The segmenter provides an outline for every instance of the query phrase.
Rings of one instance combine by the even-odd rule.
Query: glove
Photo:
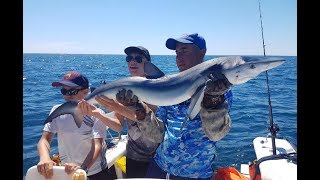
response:
[[[223,79],[219,79],[214,81],[211,79],[210,79],[206,81],[206,87],[204,91],[205,91],[204,93],[209,95],[218,96],[223,95],[231,86],[231,85],[227,80]]]
[[[206,87],[204,91],[204,95],[202,103],[202,106],[208,109],[211,109],[215,108],[221,104],[225,101],[225,97],[224,95],[231,86],[231,82],[230,84],[226,79],[222,79],[214,80],[210,79],[206,81]]]
[[[145,104],[140,101],[139,100],[137,96],[133,94],[131,90],[129,90],[121,89],[116,95],[116,100],[120,103],[132,110],[135,111],[136,119],[139,120],[145,119],[146,113],[146,111]]]

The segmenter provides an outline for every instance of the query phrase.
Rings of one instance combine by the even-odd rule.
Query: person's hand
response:
[[[66,163],[64,164],[65,168],[65,172],[68,174],[74,173],[77,169],[81,169],[79,168],[81,167],[73,163]]]
[[[204,91],[204,95],[202,103],[202,106],[206,108],[214,108],[220,105],[225,99],[224,95],[227,90],[231,87],[231,85],[228,81],[224,79],[220,79],[216,80],[209,79],[206,83],[206,87]]]
[[[126,106],[132,106],[136,105],[139,101],[137,96],[133,94],[131,90],[121,89],[116,95],[116,97],[117,101]]]
[[[141,120],[145,118],[146,114],[146,111],[145,104],[144,104],[140,101],[139,100],[137,96],[133,94],[131,90],[129,90],[121,89],[116,95],[116,100],[120,103],[134,111],[135,111],[136,118],[137,120]]]
[[[231,85],[228,81],[224,79],[222,79],[214,80],[210,79],[206,81],[206,85],[205,92],[206,95],[219,96],[224,94],[231,86]]]
[[[46,180],[47,179],[50,179],[53,175],[53,166],[57,164],[56,163],[50,159],[46,160],[44,160],[40,161],[37,165],[37,169],[39,173],[40,174],[44,176]]]
[[[114,101],[114,100],[102,95],[98,95],[100,96],[96,96],[95,99],[99,104],[100,105],[109,110],[110,111],[114,111],[119,112],[117,111],[122,110],[123,105],[116,101]]]
[[[80,110],[80,112],[83,116],[85,115],[96,116],[94,115],[99,114],[99,112],[98,108],[84,100],[82,100],[78,102],[78,105],[77,105]]]

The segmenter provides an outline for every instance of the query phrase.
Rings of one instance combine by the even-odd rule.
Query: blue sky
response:
[[[173,55],[174,51],[165,48],[165,41],[169,38],[179,37],[184,34],[198,33],[206,39],[207,47],[207,55],[263,55],[259,8],[259,0],[162,0],[156,1],[146,0],[48,0],[23,0],[23,53],[65,53],[88,54],[124,54],[123,50],[127,47],[141,45],[147,48],[151,55]],[[261,6],[263,29],[266,48],[266,55],[297,55],[297,0],[260,0]]]

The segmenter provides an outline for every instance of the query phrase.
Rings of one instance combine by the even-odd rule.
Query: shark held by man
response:
[[[116,94],[122,89],[131,90],[133,94],[137,96],[139,100],[149,104],[160,106],[168,106],[181,103],[191,98],[191,102],[187,113],[186,118],[191,120],[200,112],[200,104],[204,95],[204,91],[207,80],[212,79],[212,80],[225,79],[232,85],[237,85],[242,84],[256,77],[261,73],[278,66],[285,62],[284,58],[270,57],[236,56],[229,56],[225,57],[221,57],[208,60],[189,69],[179,73],[163,76],[164,74],[156,66],[149,62],[145,64],[145,71],[147,75],[156,79],[150,79],[143,77],[129,77],[120,79],[97,87],[92,93],[85,97],[86,101],[91,104],[97,104],[95,97],[102,95],[112,99],[116,100]],[[53,111],[47,118],[44,123],[50,122],[55,118],[63,114],[72,114],[76,124],[79,128],[82,124],[83,118],[77,108],[77,102],[70,101],[63,104]]]

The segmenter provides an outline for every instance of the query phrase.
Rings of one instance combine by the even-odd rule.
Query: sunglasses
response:
[[[141,56],[134,56],[136,57],[131,56],[127,56],[126,59],[127,62],[129,62],[133,60],[134,60],[138,63],[141,63],[143,59],[143,57]]]
[[[87,88],[77,89],[71,89],[67,90],[63,88],[62,87],[61,92],[63,95],[68,95],[70,96],[73,95],[77,95],[79,91],[84,90],[82,89],[86,89]]]

